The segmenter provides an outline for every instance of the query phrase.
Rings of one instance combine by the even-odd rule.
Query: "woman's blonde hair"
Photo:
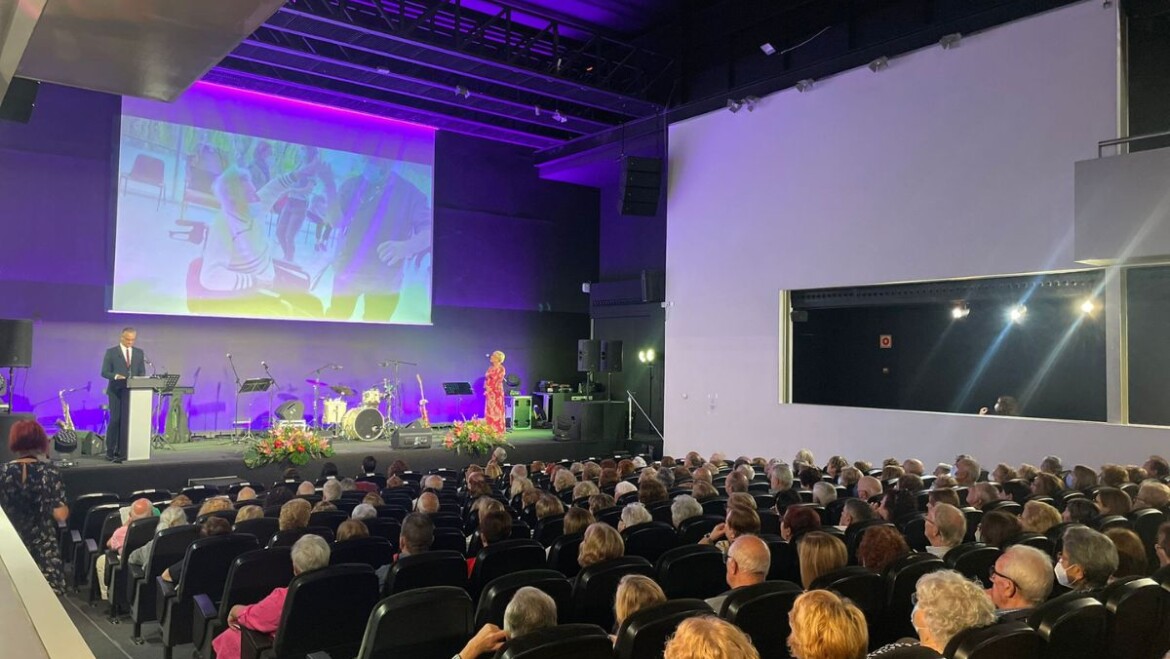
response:
[[[502,363],[505,361],[506,357],[505,353],[501,351],[497,350],[491,353],[489,359],[493,359],[498,357],[499,361]]]
[[[1062,522],[1061,512],[1051,505],[1040,501],[1027,501],[1024,506],[1020,518],[1023,531],[1033,533],[1047,533],[1048,530]]]
[[[618,626],[630,615],[642,609],[658,604],[666,602],[667,598],[661,587],[652,579],[643,575],[630,574],[623,577],[620,581],[616,592],[614,604],[615,621]]]
[[[339,525],[336,536],[336,542],[342,542],[351,539],[369,537],[369,533],[368,529],[363,521],[356,519],[347,519]]]
[[[625,548],[623,539],[615,528],[607,524],[598,522],[592,524],[587,527],[578,552],[578,563],[583,568],[597,563],[624,555]]]
[[[233,506],[229,498],[220,496],[216,496],[205,500],[197,513],[197,517],[205,515],[214,512],[232,510]]]
[[[824,590],[811,590],[797,597],[788,615],[791,632],[788,638],[788,647],[794,659],[863,659],[867,656],[868,632],[865,616],[856,605],[833,592]]]
[[[845,544],[835,536],[819,531],[813,531],[803,535],[798,544],[798,555],[803,589],[807,590],[816,579],[835,570],[845,567],[848,561],[848,553]]]
[[[596,521],[592,513],[587,509],[576,507],[571,507],[565,514],[563,522],[563,534],[568,535],[582,533],[588,526]]]
[[[664,659],[759,659],[760,655],[744,632],[730,623],[711,615],[688,618],[680,623],[673,635],[667,642],[664,653]]]
[[[544,493],[537,499],[534,507],[536,516],[538,520],[553,515],[563,514],[565,510],[563,502],[552,494]]]
[[[308,526],[312,506],[308,501],[303,499],[294,499],[285,503],[281,506],[279,518],[279,531],[302,529]]]
[[[263,517],[263,509],[256,505],[246,505],[239,509],[235,518],[235,523],[246,521],[251,519],[255,519]]]

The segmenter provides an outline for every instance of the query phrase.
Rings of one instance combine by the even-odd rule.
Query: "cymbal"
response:
[[[351,396],[355,393],[353,389],[345,385],[333,385],[329,388],[336,393],[343,396]]]
[[[319,380],[313,379],[306,379],[305,382],[310,385],[322,387],[329,387],[328,383]]]

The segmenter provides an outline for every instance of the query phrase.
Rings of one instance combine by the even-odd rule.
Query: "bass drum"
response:
[[[342,432],[344,436],[352,440],[363,441],[374,441],[382,435],[384,428],[384,419],[381,412],[374,408],[364,407],[350,410],[345,414],[342,420]]]

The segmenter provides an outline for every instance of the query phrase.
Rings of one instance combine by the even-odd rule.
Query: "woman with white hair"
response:
[[[355,506],[351,514],[351,519],[360,520],[372,519],[377,517],[377,509],[371,505],[366,503],[362,503]]]
[[[615,487],[614,496],[615,500],[618,499],[626,494],[637,492],[637,486],[628,481],[620,481]]]
[[[675,497],[671,505],[671,509],[672,523],[675,528],[679,528],[682,522],[695,517],[699,517],[703,515],[703,510],[701,505],[693,496],[684,494]]]
[[[644,504],[637,502],[628,504],[623,508],[619,524],[618,531],[620,532],[641,524],[652,522],[653,518],[651,514]]]
[[[156,529],[156,539],[158,532],[188,523],[185,510],[177,505],[166,508],[161,514]],[[135,566],[145,566],[152,552],[154,537],[144,545],[132,551],[128,559],[129,564]]]
[[[952,570],[942,570],[925,575],[918,580],[915,593],[917,602],[913,610],[911,621],[920,639],[918,643],[903,641],[885,646],[872,653],[870,657],[879,657],[897,647],[920,646],[934,650],[941,657],[947,645],[954,636],[967,629],[987,626],[996,622],[996,608],[990,597],[979,584]]]
[[[288,588],[279,586],[257,604],[233,606],[228,615],[228,628],[213,640],[213,647],[218,659],[239,659],[241,652],[241,626],[274,637],[280,623]],[[301,537],[291,548],[291,557],[294,577],[329,566],[330,546],[321,536],[309,534]]]

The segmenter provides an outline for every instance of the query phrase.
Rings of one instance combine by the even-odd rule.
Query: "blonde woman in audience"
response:
[[[519,477],[513,477],[509,491],[509,498],[513,499],[518,496],[520,496],[526,491],[534,489],[534,485],[531,480],[526,477]]]
[[[385,505],[384,499],[376,492],[368,492],[361,502],[375,507]]]
[[[564,514],[564,505],[560,499],[548,493],[544,493],[535,501],[535,512],[537,520],[556,515]]]
[[[616,506],[616,503],[614,497],[604,493],[594,495],[589,498],[589,509],[591,513],[595,515],[602,510]]]
[[[631,615],[640,610],[664,603],[668,600],[663,590],[654,580],[646,576],[630,574],[623,577],[620,581],[616,592],[614,604],[615,624],[615,630],[619,630],[623,622]],[[611,640],[616,641],[616,636],[611,634]]]
[[[848,561],[848,553],[845,545],[838,537],[819,531],[814,531],[803,535],[798,547],[798,555],[802,585],[805,590],[809,590],[812,584],[817,578],[846,566]]]
[[[664,659],[760,659],[759,653],[745,634],[732,624],[714,616],[707,615],[689,618],[680,623],[674,634],[667,642],[664,652]]]
[[[1006,463],[999,463],[993,471],[991,475],[992,480],[998,483],[1004,483],[1010,480],[1014,480],[1018,478],[1016,470]]]
[[[751,494],[744,492],[735,492],[728,496],[728,500],[726,506],[727,508],[736,507],[758,511],[757,503],[755,499]]]
[[[233,510],[234,506],[229,498],[225,496],[217,496],[209,498],[203,502],[196,516],[199,517],[215,512]]]
[[[703,501],[720,496],[719,493],[713,485],[709,482],[697,479],[695,479],[692,489],[692,495],[696,500]]]
[[[1096,472],[1087,466],[1078,464],[1074,466],[1066,478],[1066,485],[1070,488],[1082,491],[1083,492],[1098,486],[1098,480]]]
[[[358,519],[348,519],[341,523],[337,529],[336,542],[340,543],[352,539],[369,537],[369,532],[364,522]]]
[[[565,514],[563,522],[563,535],[570,535],[583,533],[587,527],[596,521],[592,513],[587,509],[576,507],[571,507]]]
[[[586,528],[583,539],[578,552],[578,563],[583,568],[615,558],[623,556],[625,551],[624,542],[619,532],[615,528],[604,523],[593,523]]]
[[[584,498],[600,493],[599,487],[591,481],[584,481],[575,485],[573,489],[573,499],[576,500]]]
[[[239,509],[236,516],[235,521],[236,524],[253,519],[258,519],[263,517],[263,509],[255,505],[246,505]]]
[[[967,629],[987,626],[996,622],[996,608],[990,597],[980,585],[951,570],[941,570],[922,576],[917,583],[916,590],[917,603],[912,614],[912,623],[919,636],[918,642],[905,640],[882,647],[869,656],[879,657],[897,648],[919,646],[931,649],[941,657],[947,645],[955,635]]]
[[[491,481],[499,480],[503,475],[502,467],[497,463],[493,461],[490,461],[484,470],[485,477]]]
[[[321,501],[313,505],[311,512],[328,512],[337,511],[338,509],[336,505],[329,501]]]
[[[1024,506],[1020,518],[1021,525],[1024,532],[1045,534],[1048,530],[1062,522],[1060,511],[1051,505],[1040,501],[1027,501]]]
[[[287,531],[307,528],[312,508],[308,501],[301,499],[293,499],[282,505],[280,511],[278,527],[279,531]]]
[[[558,470],[553,478],[553,489],[558,495],[562,492],[567,490],[571,492],[577,483],[577,479],[572,471],[563,469]]]
[[[788,646],[793,659],[865,659],[868,643],[868,629],[863,613],[851,602],[830,591],[816,590],[807,592],[797,597],[788,615],[791,632],[788,638]]]
[[[624,495],[637,492],[637,486],[627,481],[622,481],[615,486],[614,499],[619,499]]]
[[[1040,472],[1040,471],[1036,466],[1026,463],[1022,463],[1017,470],[1017,474],[1019,478],[1027,482],[1031,483]]]

